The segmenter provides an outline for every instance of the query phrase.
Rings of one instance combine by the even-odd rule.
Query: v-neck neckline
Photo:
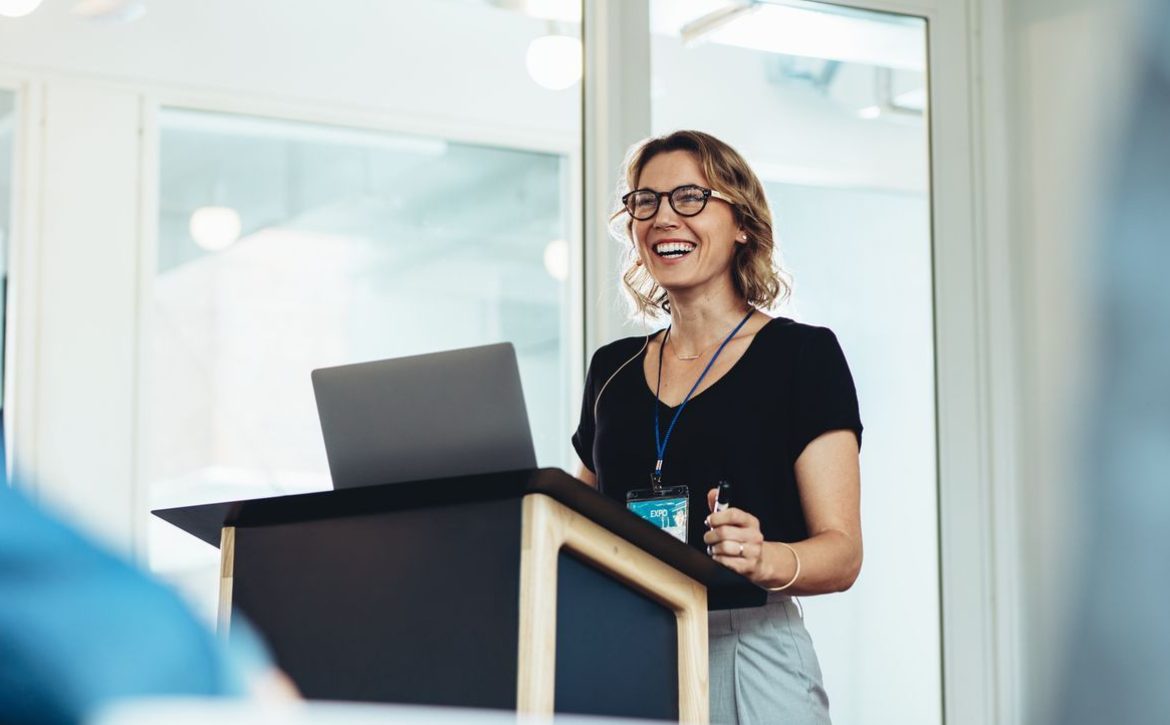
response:
[[[714,380],[705,388],[695,393],[688,401],[692,403],[699,398],[705,395],[733,373],[749,354],[759,338],[760,334],[780,317],[772,317],[755,332],[752,339],[738,360],[719,377]],[[685,401],[681,401],[676,405],[669,405],[659,399],[646,378],[645,363],[646,357],[649,353],[648,343],[644,348],[640,357],[641,364],[639,371],[642,387],[650,397],[655,398],[658,404],[670,411],[676,411]],[[654,333],[651,337],[652,338],[664,333],[665,328]]]

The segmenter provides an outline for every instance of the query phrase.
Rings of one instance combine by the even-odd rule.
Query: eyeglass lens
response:
[[[679,215],[692,216],[701,212],[705,206],[708,197],[703,188],[696,186],[683,186],[673,190],[669,195],[670,205]],[[649,190],[640,190],[633,193],[627,200],[627,209],[634,218],[640,220],[646,220],[654,216],[657,212],[662,194]]]

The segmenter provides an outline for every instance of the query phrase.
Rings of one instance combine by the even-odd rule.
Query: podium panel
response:
[[[229,632],[232,616],[245,615],[271,647],[276,660],[308,698],[496,708],[539,714],[562,712],[707,722],[707,609],[763,605],[767,593],[562,472],[543,469],[360,488],[160,510],[154,513],[221,549],[220,627]]]
[[[417,511],[402,511],[236,530],[233,604],[267,639],[277,661],[307,698],[514,709],[515,697],[519,586],[517,561],[521,527],[521,501],[505,500],[434,507],[420,517]]]
[[[555,683],[555,711],[559,713],[630,717],[677,721],[679,717],[679,685],[677,668],[662,665],[678,661],[677,620],[673,611],[562,549],[558,559]]]

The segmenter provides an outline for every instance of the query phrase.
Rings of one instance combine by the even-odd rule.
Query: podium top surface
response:
[[[760,606],[765,602],[767,593],[752,582],[627,511],[624,507],[558,469],[534,469],[432,480],[350,488],[249,500],[229,501],[156,510],[151,513],[217,548],[223,526],[258,527],[456,504],[516,498],[535,493],[545,494],[630,542],[707,587],[709,610]]]

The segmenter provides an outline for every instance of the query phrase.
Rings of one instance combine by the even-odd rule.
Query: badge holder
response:
[[[654,478],[651,488],[630,490],[627,495],[627,509],[683,542],[687,542],[689,506],[689,489],[686,485],[664,487]]]

